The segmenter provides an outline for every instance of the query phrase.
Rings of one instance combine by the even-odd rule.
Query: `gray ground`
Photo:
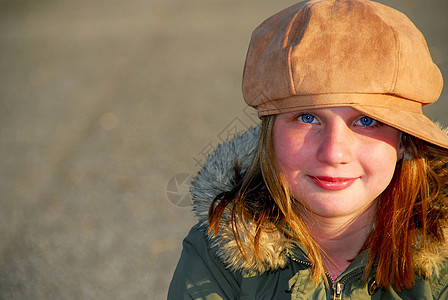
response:
[[[223,139],[255,122],[252,110],[245,110],[240,91],[241,72],[251,30],[265,18],[295,1],[241,0],[181,0],[11,1],[0,0],[0,151],[2,157],[0,164],[0,299],[163,299],[181,250],[181,240],[195,222],[186,195],[188,179],[213,146]],[[388,3],[406,12],[426,35],[435,59],[448,79],[447,0],[395,0]],[[445,89],[439,104],[427,110],[433,118],[448,123],[448,95]]]

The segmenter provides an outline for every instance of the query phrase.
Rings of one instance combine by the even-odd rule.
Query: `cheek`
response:
[[[376,136],[372,137],[374,138],[369,147],[373,149],[377,149],[375,152],[375,158],[379,159],[382,157],[397,161],[401,156],[401,155],[404,150],[403,146],[401,144],[401,139],[402,135],[401,132],[393,128],[387,126]]]
[[[313,152],[312,147],[308,141],[305,143],[301,140],[295,138],[293,139],[289,139],[277,144],[275,151],[275,157],[278,170],[284,177],[285,182],[296,196],[302,188],[303,180],[303,173],[311,167]]]
[[[400,132],[392,128],[387,127],[382,134],[373,139],[366,140],[365,143],[360,143],[363,147],[363,151],[361,151],[362,159],[361,159],[364,163],[365,168],[381,182],[390,181],[395,170],[396,164],[400,156],[401,146],[400,139],[401,141],[401,136]]]
[[[366,155],[364,158],[364,169],[367,174],[371,179],[368,184],[372,184],[371,188],[378,189],[380,193],[388,186],[394,174],[396,166],[397,160],[397,150],[394,146],[390,145],[384,145],[381,147],[370,147],[369,151],[365,151]]]
[[[305,161],[309,158],[310,150],[309,143],[305,144],[303,139],[300,135],[294,134],[288,134],[288,132],[284,132],[280,135],[275,136],[274,141],[274,149],[276,161],[279,170],[287,176],[292,172],[299,170],[303,165]]]

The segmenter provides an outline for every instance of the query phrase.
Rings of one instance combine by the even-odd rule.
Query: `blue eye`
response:
[[[317,123],[317,119],[311,114],[304,114],[302,116],[301,114],[298,118],[297,117],[298,121],[305,123]]]
[[[369,117],[365,116],[359,119],[359,120],[355,122],[355,125],[363,126],[365,127],[374,126],[378,124],[379,122]]]

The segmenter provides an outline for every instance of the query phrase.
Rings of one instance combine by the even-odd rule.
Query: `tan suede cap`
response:
[[[247,104],[257,109],[259,117],[304,109],[344,106],[350,106],[370,117],[436,145],[448,148],[448,136],[423,114],[422,106],[433,103],[439,98],[443,85],[441,72],[433,62],[423,35],[405,15],[389,7],[375,2],[363,0],[312,0],[299,3],[281,11],[269,18],[254,30],[247,54],[242,83],[243,95]]]

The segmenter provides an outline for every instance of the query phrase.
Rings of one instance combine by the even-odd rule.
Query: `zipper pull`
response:
[[[342,284],[339,282],[338,281],[334,287],[333,286],[334,290],[334,300],[341,300],[342,298],[342,296],[343,284]]]

